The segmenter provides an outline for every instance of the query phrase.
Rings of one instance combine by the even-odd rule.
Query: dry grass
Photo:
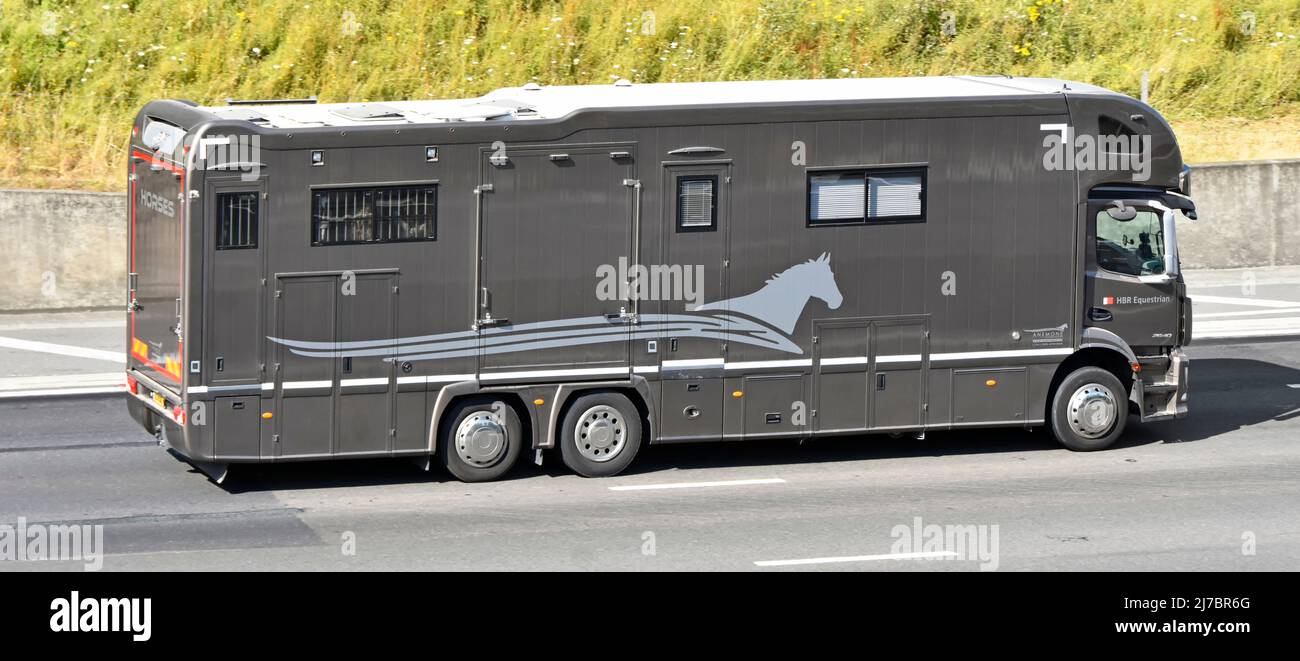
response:
[[[1198,120],[1172,121],[1185,160],[1193,164],[1232,161],[1300,158],[1300,111],[1285,116],[1267,119],[1222,118]]]
[[[621,76],[637,82],[1003,73],[1076,79],[1137,96],[1142,72],[1149,73],[1152,103],[1181,127],[1192,161],[1297,155],[1295,121],[1300,109],[1300,0],[641,0],[448,0],[392,3],[385,0],[0,0],[0,150],[0,186],[118,189],[122,186],[127,130],[133,113],[152,98],[185,98],[208,104],[227,98],[281,98],[317,95],[322,102],[463,97],[533,80],[546,84],[606,83]]]

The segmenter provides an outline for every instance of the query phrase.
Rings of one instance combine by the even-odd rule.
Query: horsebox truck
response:
[[[1191,309],[1179,271],[1176,226],[1195,215],[1188,173],[1169,125],[1151,106],[1106,89],[1068,81],[997,76],[919,78],[507,87],[475,99],[319,104],[309,100],[233,101],[208,107],[181,100],[152,101],[134,118],[129,163],[128,404],[132,417],[173,452],[219,481],[234,463],[401,456],[441,463],[461,481],[498,479],[523,455],[540,462],[548,449],[581,476],[609,476],[623,471],[646,443],[898,434],[983,427],[1047,428],[1070,450],[1105,449],[1122,434],[1130,414],[1145,423],[1185,416]]]

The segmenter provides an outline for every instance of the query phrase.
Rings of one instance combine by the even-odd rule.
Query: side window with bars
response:
[[[253,190],[249,192],[221,192],[216,195],[216,250],[254,249],[258,246],[259,194]]]
[[[312,196],[312,246],[318,246],[436,240],[437,187],[432,185],[326,189],[314,190]]]
[[[678,177],[676,181],[676,223],[678,231],[712,231],[717,229],[717,197],[718,177],[714,175],[688,175]]]
[[[926,205],[926,174],[924,168],[903,168],[903,169],[815,171],[808,174],[807,222],[810,226],[904,222],[924,222]]]

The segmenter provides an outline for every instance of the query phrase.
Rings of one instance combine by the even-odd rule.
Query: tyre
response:
[[[456,403],[444,418],[444,422],[440,431],[438,452],[444,465],[453,476],[464,482],[483,482],[499,479],[511,469],[520,455],[525,441],[520,420],[514,408],[502,400],[491,398],[474,398]]]
[[[626,396],[613,392],[598,392],[580,396],[569,406],[561,424],[560,447],[562,460],[571,470],[585,477],[604,477],[618,474],[632,462],[639,450],[642,438],[642,421],[638,410]]]
[[[1128,395],[1119,379],[1109,371],[1096,367],[1082,367],[1069,374],[1059,385],[1053,397],[1051,408],[1051,427],[1058,441],[1067,448],[1077,451],[1094,451],[1109,447],[1123,434],[1128,414]]]

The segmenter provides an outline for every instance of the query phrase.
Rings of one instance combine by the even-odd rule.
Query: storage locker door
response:
[[[276,403],[274,420],[277,440],[270,454],[277,457],[325,457],[332,453],[335,378],[337,370],[335,358],[298,355],[282,344],[275,344],[275,359],[277,366],[275,381]],[[335,344],[335,315],[339,278],[333,275],[300,277],[282,277],[277,279],[276,318],[277,337],[317,343],[321,349],[333,351]]]
[[[814,362],[815,416],[811,419],[815,429],[820,432],[860,431],[866,428],[870,392],[867,387],[871,328],[869,323],[821,322],[815,326]]]
[[[395,366],[383,351],[394,349],[396,274],[346,274],[338,289],[337,304],[337,338],[340,343],[363,341],[380,342],[363,350],[374,354],[336,359],[339,369],[338,395],[335,426],[337,439],[335,454],[364,454],[383,453],[390,450]],[[345,281],[349,276],[354,280],[350,285]]]
[[[928,367],[927,323],[923,321],[883,321],[874,323],[873,338],[871,393],[873,414],[871,424],[872,430],[915,429],[922,426],[925,401],[925,377]]]

